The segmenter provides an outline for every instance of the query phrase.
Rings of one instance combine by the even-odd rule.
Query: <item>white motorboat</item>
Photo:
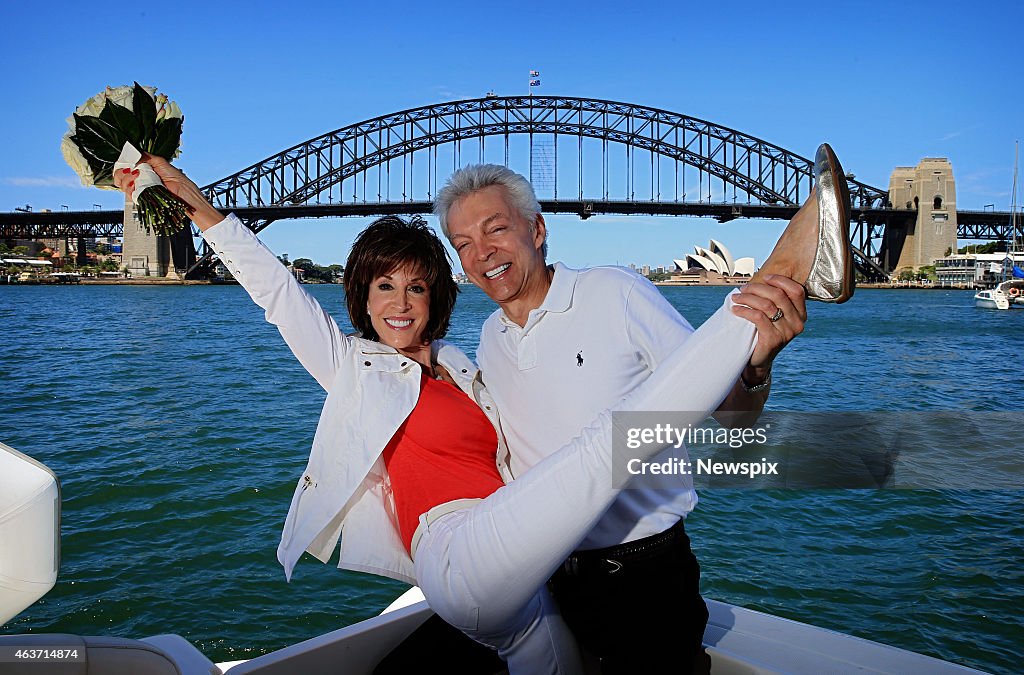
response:
[[[50,634],[0,635],[0,671],[7,675],[55,673],[101,673],[105,675],[263,675],[373,674],[384,659],[434,615],[415,587],[374,618],[241,662],[214,663],[179,635],[160,635],[138,639]],[[982,672],[920,654],[720,602],[708,601],[710,619],[703,638],[714,675],[798,673],[904,673],[961,674]],[[18,541],[18,546],[0,546],[0,626],[46,594],[56,582],[59,559],[60,492],[57,477],[42,464],[0,443],[0,541]],[[457,647],[440,655],[414,652],[412,665],[387,672],[429,672],[465,662]],[[483,648],[466,639],[465,655]],[[429,662],[429,656],[443,659],[445,665]],[[499,666],[483,672],[504,672]]]
[[[1010,279],[997,285],[996,290],[1002,292],[1007,298],[1010,305],[1024,305],[1024,279]]]
[[[1024,305],[1024,280],[1015,276],[1009,279],[1005,278],[993,289],[979,291],[974,295],[976,306],[980,308],[1005,310],[1016,304]],[[1019,269],[1016,263],[1019,238],[1018,234],[1017,211],[1017,192],[1019,153],[1019,142],[1015,151],[1015,163],[1011,203],[1010,239],[1008,257],[1004,264],[1013,268],[1013,275],[1019,275]],[[1007,268],[1003,267],[1004,275],[1008,272]]]
[[[1009,253],[1014,276],[1020,273],[1017,264],[1017,251],[1021,240],[1018,234],[1017,201],[1018,168],[1019,162],[1019,141],[1015,146],[1015,163],[1011,201],[1010,244]],[[1010,306],[1015,304],[1024,305],[1024,279],[1015,276],[998,284],[995,290],[1005,295]]]
[[[1009,309],[1010,305],[1009,297],[1004,293],[997,289],[989,289],[979,291],[974,295],[976,307],[980,308],[1005,310]]]

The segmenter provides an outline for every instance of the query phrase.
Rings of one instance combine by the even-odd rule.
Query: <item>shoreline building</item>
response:
[[[945,287],[988,288],[995,287],[999,282],[1012,277],[1012,269],[1014,265],[1024,268],[1024,252],[999,252],[987,254],[954,254],[938,258],[934,261],[937,280],[937,285]]]
[[[957,248],[957,218],[955,182],[951,165],[947,158],[924,158],[914,167],[898,167],[891,173],[889,189],[889,201],[893,208],[901,210],[913,210],[917,212],[915,221],[907,230],[890,228],[888,250],[899,252],[899,257],[892,269],[896,272],[908,268],[916,272],[920,267],[930,265]]]
[[[676,268],[670,279],[671,283],[688,284],[708,284],[742,282],[755,273],[756,267],[754,258],[750,257],[735,259],[726,246],[720,242],[712,239],[707,248],[695,245],[693,253],[686,254],[684,258],[672,260]]]

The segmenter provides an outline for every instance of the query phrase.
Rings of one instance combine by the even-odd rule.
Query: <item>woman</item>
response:
[[[580,672],[579,653],[543,586],[550,575],[583,538],[618,493],[612,488],[611,413],[605,410],[575,440],[508,485],[507,456],[494,407],[473,364],[457,349],[442,340],[456,295],[443,245],[423,224],[388,217],[374,223],[356,240],[346,268],[347,303],[351,318],[363,337],[344,336],[327,313],[307,295],[268,249],[233,214],[226,219],[204,199],[197,186],[163,160],[145,157],[170,191],[184,201],[207,242],[279,330],[300,362],[328,392],[306,469],[294,494],[277,555],[288,577],[304,549],[326,562],[343,532],[339,567],[385,575],[420,585],[432,608],[450,623],[498,651],[513,673]],[[680,410],[679,424],[698,424],[728,393],[751,356],[757,338],[754,324],[736,315],[732,296],[691,338],[617,408],[621,410]],[[802,303],[802,283],[818,289],[824,271],[845,280],[849,254],[837,245],[845,218],[841,210],[808,234],[791,227],[759,274],[786,271],[797,281],[765,279]],[[137,171],[126,170],[115,178],[130,194]],[[851,290],[844,280],[834,299],[844,300]],[[707,383],[698,390],[684,384],[695,380]],[[837,164],[826,168],[841,177]]]

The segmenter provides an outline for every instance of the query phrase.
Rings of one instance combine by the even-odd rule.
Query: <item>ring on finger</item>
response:
[[[782,308],[778,308],[776,312],[769,320],[774,323],[780,320],[784,315]]]

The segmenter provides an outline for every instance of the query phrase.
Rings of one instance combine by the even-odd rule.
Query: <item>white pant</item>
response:
[[[432,610],[479,642],[492,646],[508,664],[511,673],[575,673],[583,670],[576,644],[545,587],[545,582],[593,527],[619,492],[612,487],[612,412],[604,411],[575,439],[533,467],[529,472],[472,506],[442,516],[432,522],[421,519],[421,535],[414,557],[416,577]],[[749,361],[756,341],[755,325],[732,314],[730,297],[725,304],[616,408],[621,411],[694,411],[691,419],[678,418],[680,424],[698,424],[720,405]],[[692,387],[693,382],[705,383],[704,387]]]

